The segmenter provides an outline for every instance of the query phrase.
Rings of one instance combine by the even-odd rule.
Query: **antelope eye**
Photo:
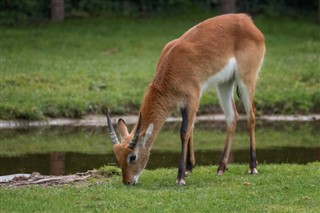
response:
[[[127,159],[127,163],[130,164],[131,164],[135,163],[137,159],[137,155],[135,154],[130,154]]]
[[[131,157],[130,155],[130,162],[132,162],[136,160],[136,155],[132,155]]]

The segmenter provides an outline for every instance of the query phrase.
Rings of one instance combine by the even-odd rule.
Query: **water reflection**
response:
[[[70,174],[80,172],[84,172],[91,169],[100,167],[107,164],[112,165],[116,165],[116,161],[113,154],[90,154],[66,152],[54,152],[47,154],[31,154],[15,157],[0,157],[1,164],[0,175],[5,175],[17,173],[30,173],[36,171],[42,174],[60,175],[65,174]],[[262,149],[257,151],[259,163],[291,163],[304,164],[310,162],[320,161],[320,148],[304,148],[282,147],[284,148]],[[162,167],[168,168],[171,167],[178,167],[179,153],[175,152],[165,152],[153,151],[149,162],[146,169],[154,169]],[[218,161],[221,154],[221,150],[215,150],[213,151],[196,151],[196,165],[215,165]],[[249,157],[248,150],[237,150],[230,153],[230,163],[247,163]]]
[[[66,154],[62,152],[54,152],[49,154],[49,174],[54,175],[60,175],[65,174],[66,168],[65,164],[66,160]]]

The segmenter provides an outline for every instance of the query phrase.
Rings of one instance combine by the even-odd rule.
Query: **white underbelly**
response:
[[[235,77],[235,72],[237,64],[236,60],[233,56],[232,59],[231,57],[225,67],[219,71],[214,75],[210,77],[202,83],[201,88],[201,94],[209,88],[211,87],[215,87],[221,84],[225,83],[229,81]]]

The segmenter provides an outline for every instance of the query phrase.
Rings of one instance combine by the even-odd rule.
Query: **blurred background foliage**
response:
[[[61,2],[64,6],[64,18],[81,18],[117,15],[137,17],[148,17],[160,15],[169,16],[195,11],[203,11],[207,12],[219,10],[220,6],[225,3],[236,2],[236,12],[245,12],[254,16],[261,14],[268,16],[287,16],[291,17],[302,16],[311,16],[316,17],[318,0],[237,0],[185,0],[40,0],[0,0],[0,24],[10,26],[18,24],[23,24],[36,23],[50,20],[51,16],[51,6],[56,2]]]

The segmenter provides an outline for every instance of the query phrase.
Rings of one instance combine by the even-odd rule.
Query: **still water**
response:
[[[0,171],[0,175],[5,175],[19,173],[31,173],[35,171],[45,175],[54,175],[69,174],[79,172],[84,172],[91,169],[98,168],[104,165],[116,165],[116,161],[112,152],[112,148],[111,144],[108,140],[108,136],[105,127],[77,128],[72,127],[52,128],[35,128],[12,130],[1,130]],[[290,163],[305,164],[309,162],[320,161],[320,135],[319,122],[305,122],[293,123],[277,122],[276,124],[263,122],[257,124],[257,154],[259,163]],[[223,124],[201,122],[196,124],[195,135],[194,134],[195,145],[196,165],[216,165],[222,153],[225,134]],[[180,160],[179,123],[175,124],[166,124],[154,145],[147,169],[154,169],[162,167],[177,167]],[[230,156],[229,163],[247,163],[249,156],[249,147],[248,136],[246,130],[246,125],[240,123],[236,135]]]

